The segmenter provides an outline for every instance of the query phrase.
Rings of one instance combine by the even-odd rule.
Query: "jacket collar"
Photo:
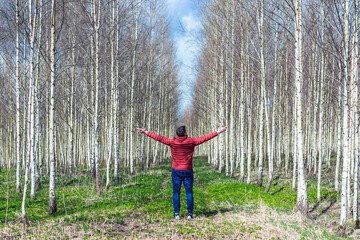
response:
[[[176,141],[181,142],[182,142],[188,138],[188,136],[186,135],[182,137],[177,136]]]

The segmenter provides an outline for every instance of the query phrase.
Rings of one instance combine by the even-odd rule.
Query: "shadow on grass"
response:
[[[273,195],[274,195],[281,192],[284,188],[285,187],[282,187],[280,188],[276,191],[270,194]]]
[[[229,212],[232,210],[228,208],[222,208],[220,209],[219,209],[208,211],[201,212],[200,215],[204,215],[205,217],[209,217],[214,216],[220,213],[222,214],[228,212]]]
[[[314,214],[313,218],[315,219],[313,220],[316,220],[323,215],[329,211],[327,210],[330,210],[332,206],[337,202],[335,201],[331,201],[328,206],[324,209],[323,210],[319,210],[319,214]],[[312,210],[311,209],[310,213],[314,211],[319,206],[319,202],[317,202],[314,206]]]
[[[321,196],[321,200],[316,202],[312,209],[308,212],[311,213],[312,213],[319,208],[321,202],[324,202],[325,204],[325,200],[330,200],[326,203],[328,203],[328,207],[327,205],[324,209],[319,209],[319,214],[315,214],[314,217],[314,219],[318,219],[321,216],[328,212],[331,208],[337,201],[337,197],[336,195],[330,196],[332,195],[325,194],[322,198]]]

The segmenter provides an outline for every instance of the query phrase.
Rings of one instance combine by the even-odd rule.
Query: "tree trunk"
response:
[[[359,118],[358,95],[358,86],[359,82],[358,71],[358,16],[358,1],[354,1],[354,22],[355,20],[353,36],[352,61],[352,74],[353,88],[352,86],[353,92],[353,99],[354,117],[353,115],[354,121],[354,128],[355,133],[354,135],[355,147],[354,152],[355,150],[354,179],[354,189],[353,212],[353,220],[357,225],[359,224],[358,209],[358,192],[359,186],[358,182],[359,176]]]
[[[99,118],[99,87],[100,83],[99,74],[99,49],[100,45],[99,38],[99,31],[100,19],[101,1],[99,0],[98,4],[98,8],[96,12],[96,4],[93,0],[93,13],[95,36],[95,87],[94,120],[93,137],[94,135],[94,158],[96,177],[96,189],[97,195],[101,195],[103,192],[102,181],[99,158]]]
[[[19,35],[19,0],[16,0],[16,44],[15,48],[16,54],[16,87],[16,192],[19,193],[21,192],[21,152],[20,154],[21,148],[20,143],[21,139],[20,118],[20,71],[19,64],[20,66],[19,53],[20,48]]]
[[[298,172],[298,181],[297,198],[296,211],[299,211],[302,215],[307,216],[308,214],[308,199],[306,189],[306,184],[304,171],[303,150],[302,122],[302,93],[301,89],[302,77],[302,0],[295,0],[295,50],[295,76],[296,96],[295,94],[296,102],[296,122],[297,150]]]
[[[50,58],[50,95],[49,130],[49,137],[50,143],[49,141],[50,161],[50,171],[49,194],[49,205],[48,210],[50,215],[54,214],[57,210],[56,198],[55,189],[55,176],[56,172],[55,165],[56,160],[55,157],[55,143],[54,124],[55,102],[55,73],[56,69],[55,62],[55,29],[56,9],[55,0],[52,0],[51,26],[51,35]]]
[[[321,71],[319,87],[320,94],[319,95],[319,125],[318,130],[319,128],[318,147],[319,156],[318,163],[318,168],[317,197],[317,201],[320,202],[321,198],[321,179],[322,165],[324,148],[323,143],[323,137],[322,133],[323,127],[323,111],[324,93],[323,88],[324,90],[325,64],[325,60],[324,51],[321,51],[321,67],[320,71]],[[322,19],[321,36],[321,40],[322,48],[324,48],[324,35],[325,13],[325,6],[323,5],[321,10]]]
[[[29,94],[28,101],[27,134],[27,144],[26,163],[25,178],[23,195],[22,208],[22,221],[24,225],[28,225],[26,209],[26,203],[28,183],[30,163],[34,155],[34,137],[35,133],[34,124],[34,88],[35,83],[33,73],[34,67],[33,69],[34,63],[33,61],[34,57],[34,52],[35,30],[37,10],[37,2],[34,3],[35,8],[34,9],[34,14],[32,10],[33,8],[33,4],[32,0],[29,0],[29,18],[30,40],[30,55],[29,78]]]
[[[259,116],[260,123],[259,124],[259,159],[258,174],[257,187],[261,187],[263,183],[263,145],[264,111],[264,105],[265,105],[264,101],[266,97],[265,96],[265,70],[264,47],[263,27],[264,15],[264,0],[260,0],[260,10],[258,10],[258,14],[259,18],[258,23],[258,27],[260,46],[260,82],[261,80],[259,103],[260,103]]]
[[[343,84],[343,128],[342,126],[343,132],[343,166],[342,177],[341,198],[341,202],[340,225],[345,227],[347,220],[347,211],[348,206],[347,195],[348,195],[347,191],[348,189],[347,182],[349,171],[349,145],[350,141],[349,137],[348,116],[348,112],[349,108],[348,103],[348,52],[349,28],[349,13],[350,11],[349,6],[349,2],[346,0],[345,3],[345,9],[343,10],[344,18],[344,33],[343,64],[344,69]]]

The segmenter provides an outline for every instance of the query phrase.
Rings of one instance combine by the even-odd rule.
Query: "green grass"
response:
[[[262,204],[276,211],[292,214],[295,206],[297,193],[291,189],[291,186],[283,186],[280,181],[275,183],[271,188],[269,193],[264,193],[265,187],[258,187],[254,184],[240,183],[237,179],[231,178],[207,165],[204,157],[194,158],[194,212],[195,216],[209,219],[209,224],[196,226],[196,221],[189,223],[183,222],[178,224],[175,229],[168,229],[168,220],[173,218],[171,171],[171,165],[168,163],[145,172],[140,173],[133,177],[124,172],[120,175],[121,185],[112,186],[100,196],[96,196],[95,180],[91,178],[89,173],[85,171],[80,171],[72,176],[66,175],[58,175],[56,179],[57,184],[56,195],[58,211],[54,216],[49,216],[47,211],[48,207],[48,183],[49,179],[45,177],[41,179],[42,186],[37,192],[37,200],[31,201],[28,196],[26,206],[28,218],[32,226],[51,221],[56,227],[57,224],[69,226],[77,224],[78,228],[85,231],[93,229],[93,224],[102,224],[107,223],[123,225],[130,219],[137,219],[139,224],[152,224],[157,223],[167,230],[155,230],[159,236],[176,233],[183,235],[197,236],[199,238],[213,234],[224,238],[233,234],[235,230],[248,234],[256,234],[263,228],[259,226],[249,226],[244,223],[226,223],[219,228],[211,223],[215,215],[241,211],[251,214]],[[22,193],[15,193],[15,170],[0,172],[0,228],[6,226],[20,223],[22,197]],[[302,229],[284,222],[276,223],[286,230],[293,230],[300,233],[304,238],[316,238],[312,230],[304,231]],[[322,190],[323,201],[336,202],[340,199],[337,193],[327,190]],[[308,194],[310,205],[314,205],[316,201],[316,185],[308,185]],[[181,216],[187,215],[185,190],[182,186],[181,197]],[[325,230],[321,236],[326,239],[334,239],[334,235]],[[103,183],[105,183],[105,175],[103,170]],[[13,234],[18,234],[16,230]],[[51,232],[47,233],[51,237]]]
[[[235,179],[230,178],[223,174],[216,171],[208,166],[205,161],[194,161],[194,170],[197,176],[197,179],[201,182],[208,194],[206,194],[204,203],[208,204],[211,203],[211,210],[219,210],[223,209],[227,206],[236,207],[252,204],[259,204],[260,202],[270,207],[276,208],[279,210],[293,210],[296,204],[297,192],[292,190],[290,186],[283,186],[279,185],[271,187],[269,193],[264,193],[265,187],[257,187],[256,184],[250,184],[242,183]],[[333,201],[339,201],[339,193],[326,190],[322,190],[321,194],[324,200]],[[317,202],[317,187],[313,185],[308,187],[308,195],[309,203],[313,204]]]
[[[88,176],[83,176],[71,178],[65,176],[57,177],[57,182],[56,195],[58,212],[52,217],[49,217],[47,212],[48,206],[48,187],[47,178],[43,179],[41,188],[37,191],[36,195],[37,199],[32,201],[30,199],[30,189],[28,190],[27,207],[27,214],[30,222],[35,222],[47,219],[70,215],[75,215],[78,221],[86,220],[93,218],[100,221],[107,217],[119,217],[119,212],[127,213],[136,209],[140,209],[157,198],[160,192],[162,182],[167,174],[166,167],[162,166],[152,170],[151,174],[145,173],[140,174],[132,178],[127,175],[121,175],[122,184],[118,186],[112,186],[109,191],[104,191],[104,195],[98,196],[96,194],[95,181]],[[22,193],[16,193],[15,184],[14,171],[2,171],[0,174],[0,223],[19,221],[21,213]],[[88,212],[98,212],[98,216],[88,216]]]

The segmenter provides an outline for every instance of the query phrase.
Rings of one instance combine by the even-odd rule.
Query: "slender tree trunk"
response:
[[[134,110],[134,106],[133,108],[134,102],[134,97],[136,73],[136,47],[138,39],[138,25],[139,13],[139,9],[141,2],[139,4],[137,0],[135,2],[135,9],[136,7],[135,14],[135,26],[134,33],[133,52],[131,65],[132,67],[131,81],[131,85],[130,110],[130,123],[129,127],[130,147],[130,173],[134,175],[134,149],[133,144],[134,146],[133,132],[134,126],[133,128]]]
[[[348,180],[349,168],[349,145],[350,141],[349,136],[348,109],[349,111],[348,100],[348,52],[349,30],[348,32],[349,26],[349,14],[350,10],[349,7],[349,3],[347,0],[345,1],[344,17],[344,32],[343,63],[344,70],[343,83],[343,97],[342,95],[343,103],[343,166],[342,177],[341,198],[341,202],[340,225],[345,227],[347,220],[348,201],[347,198],[348,193],[347,192],[348,188],[347,184]]]
[[[56,160],[55,157],[55,143],[54,124],[55,102],[55,73],[56,69],[55,62],[55,29],[56,9],[55,0],[52,0],[51,26],[51,35],[50,58],[50,110],[49,115],[50,113],[49,120],[49,136],[50,166],[50,171],[49,194],[49,205],[48,209],[50,215],[54,214],[57,210],[56,198],[55,189],[55,176],[56,172],[55,165]]]
[[[337,118],[338,123],[337,124],[337,153],[336,160],[335,179],[335,190],[338,191],[339,191],[339,170],[340,166],[341,150],[342,129],[341,120],[341,112],[342,102],[341,98],[342,92],[341,85],[340,88],[338,91],[338,103],[339,111],[340,111]],[[341,73],[341,71],[339,71],[339,79],[341,79],[342,78]],[[341,69],[341,65],[339,62],[339,69]]]
[[[241,87],[240,88],[241,93],[240,91],[241,96],[240,97],[240,181],[244,183],[245,172],[244,174],[245,150],[244,141],[245,137],[244,133],[245,119],[245,92],[244,88],[245,84],[245,80],[244,73],[245,69],[243,61],[241,61],[240,66],[241,64],[240,83]],[[242,50],[242,56],[244,56],[244,52]],[[244,46],[243,43],[242,46]]]
[[[235,91],[235,59],[235,43],[234,39],[235,39],[234,33],[235,27],[235,5],[236,4],[232,3],[232,14],[231,35],[231,93],[230,114],[230,128],[232,129],[230,137],[230,153],[231,151],[230,160],[230,176],[233,176],[234,172],[234,168],[235,144],[235,118]],[[241,111],[241,116],[243,116],[245,111]],[[242,121],[241,124],[243,124]],[[238,140],[239,136],[237,139]]]
[[[99,49],[100,45],[99,38],[99,33],[100,17],[101,1],[99,0],[98,5],[98,9],[96,13],[96,5],[93,1],[94,6],[93,9],[94,25],[95,33],[95,89],[94,124],[93,132],[94,140],[94,153],[95,165],[96,179],[96,183],[97,195],[101,195],[103,192],[102,181],[99,158],[99,125],[98,120],[99,116],[99,87],[100,83],[99,74]]]
[[[306,189],[306,184],[304,171],[303,148],[302,123],[302,93],[301,89],[302,77],[302,0],[295,0],[295,50],[295,69],[296,103],[296,126],[297,144],[298,178],[297,201],[296,207],[296,211],[298,211],[303,215],[308,216],[308,199]]]
[[[352,71],[353,77],[352,75],[354,85],[353,88],[353,97],[354,119],[355,134],[354,135],[355,147],[354,152],[355,150],[354,179],[354,189],[353,212],[353,219],[357,225],[359,224],[358,209],[358,192],[359,186],[358,182],[359,178],[359,118],[358,95],[358,87],[359,83],[358,70],[358,16],[358,1],[354,1],[354,18],[355,24],[354,24],[352,56]]]
[[[119,183],[118,169],[119,163],[119,142],[118,131],[119,133],[118,126],[119,126],[118,119],[118,108],[119,98],[118,87],[116,83],[115,86],[115,100],[113,108],[114,108],[114,120],[113,124],[114,128],[114,140],[115,138],[114,147],[114,181],[117,186]],[[119,32],[117,29],[116,34],[116,52],[118,55],[119,49]],[[120,78],[119,77],[119,66],[120,65],[116,64],[116,79]],[[116,16],[116,22],[118,22],[118,14]],[[117,9],[117,13],[118,11],[118,4],[116,8]],[[116,2],[115,0],[114,5]]]
[[[324,51],[321,51],[321,67],[320,71],[321,71],[319,87],[320,92],[319,100],[320,98],[319,105],[319,124],[318,151],[319,151],[318,168],[317,197],[317,201],[320,202],[321,198],[321,175],[322,169],[323,153],[324,151],[322,129],[323,131],[323,114],[324,90],[323,92],[324,87],[325,67],[325,58]],[[324,35],[325,13],[325,7],[323,4],[321,13],[322,17],[321,36],[321,41],[322,47],[324,44]]]
[[[69,111],[68,120],[69,124],[68,129],[68,154],[67,158],[68,166],[69,173],[72,174],[74,170],[74,118],[74,92],[75,72],[75,37],[73,37],[72,42],[72,47],[71,56],[72,66],[70,82],[70,91],[68,99],[69,101]]]
[[[114,56],[114,42],[115,20],[115,0],[113,0],[112,2],[112,6],[111,27],[110,39],[111,57],[111,81],[111,97],[109,102],[111,107],[111,114],[109,127],[108,140],[108,153],[107,166],[106,185],[106,189],[109,189],[110,185],[110,173],[111,157],[113,138],[112,131],[115,124],[114,121],[114,116],[116,107],[115,88],[115,72],[114,65],[115,61]]]
[[[27,144],[26,163],[25,178],[23,195],[22,208],[22,221],[24,225],[28,225],[27,215],[26,210],[26,203],[28,183],[29,174],[30,166],[30,162],[34,155],[34,137],[35,133],[34,124],[34,88],[35,83],[33,73],[34,67],[33,69],[34,61],[33,63],[34,55],[35,28],[36,21],[37,9],[37,2],[34,3],[35,9],[34,7],[34,12],[32,11],[33,7],[33,3],[32,0],[29,0],[29,18],[30,40],[30,55],[29,78],[29,89],[27,126]]]
[[[264,111],[265,90],[265,69],[264,46],[263,28],[264,14],[264,0],[260,0],[260,7],[258,11],[259,20],[258,21],[258,27],[260,46],[260,79],[261,83],[260,90],[260,95],[261,95],[259,99],[260,106],[259,113],[259,118],[260,122],[259,127],[259,159],[258,174],[257,187],[261,187],[263,183],[263,145]]]
[[[297,152],[298,146],[297,141],[298,141],[296,132],[297,130],[297,124],[295,115],[297,110],[296,111],[297,107],[296,102],[295,100],[294,105],[293,123],[292,130],[293,148],[293,152],[292,156],[293,160],[293,173],[292,184],[292,188],[295,192],[296,188],[296,186],[298,162],[297,158],[298,158]]]
[[[19,53],[20,48],[19,31],[19,0],[16,0],[16,44],[15,48],[16,54],[16,87],[16,165],[16,192],[19,193],[21,192],[21,152],[20,154],[21,148],[20,143],[21,141],[20,116],[20,71],[19,64],[20,66]]]

